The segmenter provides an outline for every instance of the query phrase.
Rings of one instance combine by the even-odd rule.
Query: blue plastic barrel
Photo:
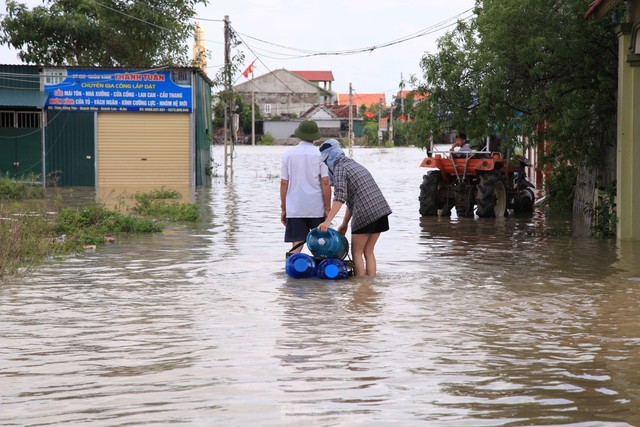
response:
[[[335,229],[329,228],[326,233],[315,228],[308,233],[306,241],[307,246],[314,256],[320,258],[331,258],[344,259],[348,252],[349,248],[349,244],[346,238]]]
[[[316,272],[316,264],[312,256],[302,253],[296,253],[287,258],[285,268],[287,275],[294,278],[306,278],[313,277]]]
[[[339,280],[348,278],[348,270],[344,262],[338,259],[331,258],[322,260],[318,265],[317,270],[317,276],[322,279],[328,279]]]

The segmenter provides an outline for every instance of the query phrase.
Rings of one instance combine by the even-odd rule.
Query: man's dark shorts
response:
[[[285,235],[284,242],[292,242],[305,241],[310,230],[316,227],[324,221],[324,216],[319,218],[287,218],[286,223]]]

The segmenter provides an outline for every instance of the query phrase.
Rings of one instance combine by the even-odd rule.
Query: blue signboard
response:
[[[173,82],[169,71],[131,71],[97,70],[66,70],[62,75],[45,78],[44,90],[50,93],[46,106],[48,110],[91,111],[134,112],[192,112],[192,90],[190,85],[179,85]]]

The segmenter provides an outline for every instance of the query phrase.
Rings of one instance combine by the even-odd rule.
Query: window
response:
[[[47,69],[45,68],[43,72],[45,79],[45,85],[53,85],[61,83],[66,78],[67,74],[67,69]]]
[[[41,114],[38,112],[16,112],[17,120],[17,126],[15,127],[22,128],[40,128],[40,122]]]
[[[10,111],[0,111],[0,127],[5,128],[13,128],[14,126],[14,116],[15,116],[14,112]]]
[[[267,114],[271,114],[271,104],[264,104],[263,109],[264,113]]]
[[[21,111],[0,111],[0,127],[5,128],[41,128],[41,112]]]
[[[172,77],[171,77],[174,82],[175,83],[179,85],[190,85],[191,83],[191,75],[189,71],[185,70],[176,70],[172,71]]]

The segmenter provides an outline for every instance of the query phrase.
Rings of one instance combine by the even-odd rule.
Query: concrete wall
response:
[[[295,130],[302,120],[297,121],[264,121],[263,129],[264,134],[269,133],[276,139],[295,138],[293,135]],[[315,120],[323,137],[329,138],[330,137],[335,137],[339,136],[340,123],[340,119],[334,119],[330,120]]]

